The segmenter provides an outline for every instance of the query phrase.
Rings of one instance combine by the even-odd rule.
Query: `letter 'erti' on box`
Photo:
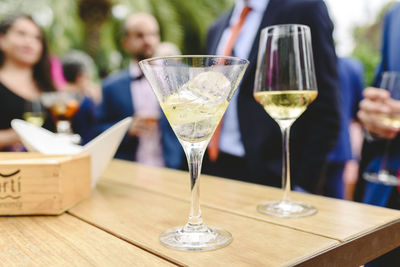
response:
[[[90,182],[91,178],[90,161],[90,156],[85,154],[71,155],[58,155],[52,156],[35,153],[0,153],[0,215],[57,215],[62,213],[90,194]]]

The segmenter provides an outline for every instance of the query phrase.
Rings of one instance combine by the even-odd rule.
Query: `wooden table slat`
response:
[[[128,243],[120,239],[78,219],[68,214],[58,216],[36,216],[14,217],[4,217],[0,218],[0,266],[175,266],[173,264]]]

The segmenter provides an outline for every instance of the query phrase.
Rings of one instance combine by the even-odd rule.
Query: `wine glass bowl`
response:
[[[68,99],[70,100],[62,101],[58,102],[51,106],[50,108],[52,116],[54,117],[56,121],[63,120],[71,120],[78,110],[79,108],[79,104],[77,100],[75,99]]]
[[[262,213],[278,217],[288,218],[310,216],[318,211],[310,205],[303,203],[291,201],[289,197],[291,183],[290,180],[290,160],[289,145],[290,127],[299,116],[307,109],[308,105],[316,99],[318,93],[315,75],[311,43],[311,35],[309,27],[304,25],[287,24],[285,25],[276,25],[263,29],[261,34],[256,73],[254,91],[254,97],[257,102],[263,106],[265,110],[278,124],[282,133],[282,185],[284,189],[284,194],[282,200],[262,203],[257,206],[257,210]]]
[[[43,106],[40,100],[35,100],[31,101],[26,101],[25,106],[25,111],[23,114],[23,119],[28,122],[36,126],[40,127],[44,124],[45,118],[45,111]]]
[[[161,107],[184,150],[187,158],[191,183],[191,206],[188,221],[186,225],[172,228],[167,230],[160,235],[160,242],[167,247],[179,250],[186,250],[195,251],[216,249],[228,245],[232,239],[231,234],[226,230],[216,227],[209,227],[204,224],[201,215],[199,199],[199,178],[203,156],[206,148],[230,101],[248,65],[248,60],[231,57],[207,56],[171,56],[165,57],[153,58],[141,61],[139,64],[150,84],[159,102]]]
[[[383,73],[381,82],[380,87],[381,88],[388,90],[392,99],[399,101],[400,99],[400,72],[396,72],[390,71],[392,72],[385,72]],[[382,122],[384,125],[389,126],[396,128],[400,128],[400,114],[396,114],[392,115],[383,114],[379,116],[381,116]]]
[[[69,92],[50,92],[48,93],[44,93],[41,95],[41,99],[44,106],[49,109],[52,118],[56,125],[57,132],[64,134],[72,134],[71,123],[74,116],[80,108],[80,104],[83,99],[83,95]]]

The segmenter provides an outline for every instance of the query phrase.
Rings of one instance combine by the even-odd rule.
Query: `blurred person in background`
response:
[[[101,101],[101,88],[93,81],[94,79],[95,66],[91,57],[82,51],[72,50],[63,56],[61,60],[62,64],[63,75],[64,75],[66,82],[62,89],[69,92],[83,95],[83,99],[77,112],[73,118],[72,125],[73,132],[79,134],[81,138],[81,143],[85,144],[94,138],[94,127],[96,119],[96,115],[95,113],[96,107]]]
[[[277,124],[254,99],[253,93],[257,56],[261,30],[267,26],[292,23],[309,25],[311,32],[318,91],[318,97],[294,124],[291,133],[291,172],[295,189],[316,192],[321,185],[321,175],[326,162],[327,155],[332,149],[336,142],[339,130],[338,91],[338,82],[336,58],[332,35],[333,27],[325,3],[321,0],[238,0],[232,10],[221,16],[209,30],[207,38],[207,54],[222,54],[233,28],[241,18],[245,17],[243,25],[233,47],[233,56],[249,59],[250,64],[244,76],[240,87],[235,94],[224,116],[218,145],[219,153],[217,159],[211,159],[207,152],[203,164],[204,173],[255,183],[281,187],[282,154],[282,138],[280,130]]]
[[[95,77],[95,73],[96,67],[93,60],[89,55],[82,51],[76,50],[72,50],[63,56],[61,60],[62,64],[62,68],[66,83],[63,87],[63,89],[71,92],[80,93],[91,99],[94,103],[99,104],[101,101],[101,89],[94,81]]]
[[[60,59],[55,55],[50,55],[50,59],[49,57],[50,63],[50,70],[52,79],[56,89],[61,89],[66,85],[66,81],[64,76],[63,74],[62,63]]]
[[[11,119],[22,119],[25,112],[26,102],[37,101],[41,93],[55,90],[51,77],[47,43],[43,32],[30,16],[23,14],[15,14],[4,18],[0,23],[0,151],[13,151],[21,149],[20,140],[18,136],[10,126]],[[49,119],[49,123],[44,123],[47,128],[51,128]]]
[[[358,116],[366,131],[366,136],[361,157],[359,177],[355,194],[355,200],[370,204],[382,206],[395,209],[400,209],[400,187],[393,187],[367,182],[362,178],[363,174],[377,158],[381,157],[387,143],[390,139],[389,154],[389,162],[393,163],[392,167],[397,167],[399,177],[400,173],[400,128],[393,127],[382,123],[381,118],[382,114],[397,116],[400,114],[400,102],[390,98],[390,94],[387,90],[376,88],[380,83],[383,72],[388,71],[400,72],[400,51],[399,47],[400,39],[400,4],[396,4],[385,16],[383,24],[383,30],[381,62],[379,66],[374,84],[375,87],[366,88],[363,93],[364,98],[360,103],[360,109]],[[373,261],[364,266],[397,266],[400,261],[400,247]]]
[[[180,167],[183,157],[183,152],[178,141],[161,110],[158,102],[148,82],[144,76],[138,65],[139,61],[153,56],[156,49],[160,42],[159,29],[158,23],[154,17],[149,14],[143,13],[138,13],[130,16],[125,20],[123,31],[124,36],[122,42],[124,50],[130,55],[132,59],[128,68],[105,79],[103,83],[103,96],[102,101],[99,107],[99,124],[98,128],[103,131],[112,125],[128,116],[133,116],[133,121],[128,133],[123,140],[116,154],[116,157],[128,160],[133,160],[144,164],[156,166],[165,166],[173,168]]]
[[[353,130],[353,139],[352,141],[350,130],[357,126],[351,124],[359,124],[355,121],[358,108],[358,103],[362,100],[363,80],[363,68],[362,63],[355,59],[338,57],[338,72],[340,84],[340,119],[341,121],[339,137],[336,146],[329,154],[327,159],[328,163],[324,171],[324,176],[323,195],[343,199],[345,195],[345,176],[349,183],[355,183],[358,173],[357,164],[357,150],[353,143],[362,140],[362,135],[354,136],[357,132]]]
[[[346,161],[345,166],[343,171],[344,193],[344,199],[349,200],[354,200],[354,193],[356,185],[358,180],[360,160],[361,158],[361,153],[364,140],[363,128],[356,115],[351,121],[349,127],[350,140],[352,156],[350,160]]]

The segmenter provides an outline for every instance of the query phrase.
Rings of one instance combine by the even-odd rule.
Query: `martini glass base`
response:
[[[159,239],[162,244],[167,247],[178,250],[191,251],[201,251],[214,250],[228,245],[232,240],[232,235],[227,231],[223,229],[215,227],[208,227],[204,226],[199,229],[194,230],[186,229],[189,227],[185,226],[177,227],[168,229],[160,235]]]
[[[304,217],[312,215],[316,213],[317,209],[310,205],[298,202],[284,201],[276,201],[272,202],[265,202],[258,205],[257,208],[258,212],[262,213],[276,217],[285,218],[293,218]]]
[[[377,173],[364,173],[363,178],[364,176],[364,179],[370,182],[377,183],[389,186],[396,186],[400,185],[400,180],[395,176],[391,174],[387,171],[386,170],[382,170]]]

